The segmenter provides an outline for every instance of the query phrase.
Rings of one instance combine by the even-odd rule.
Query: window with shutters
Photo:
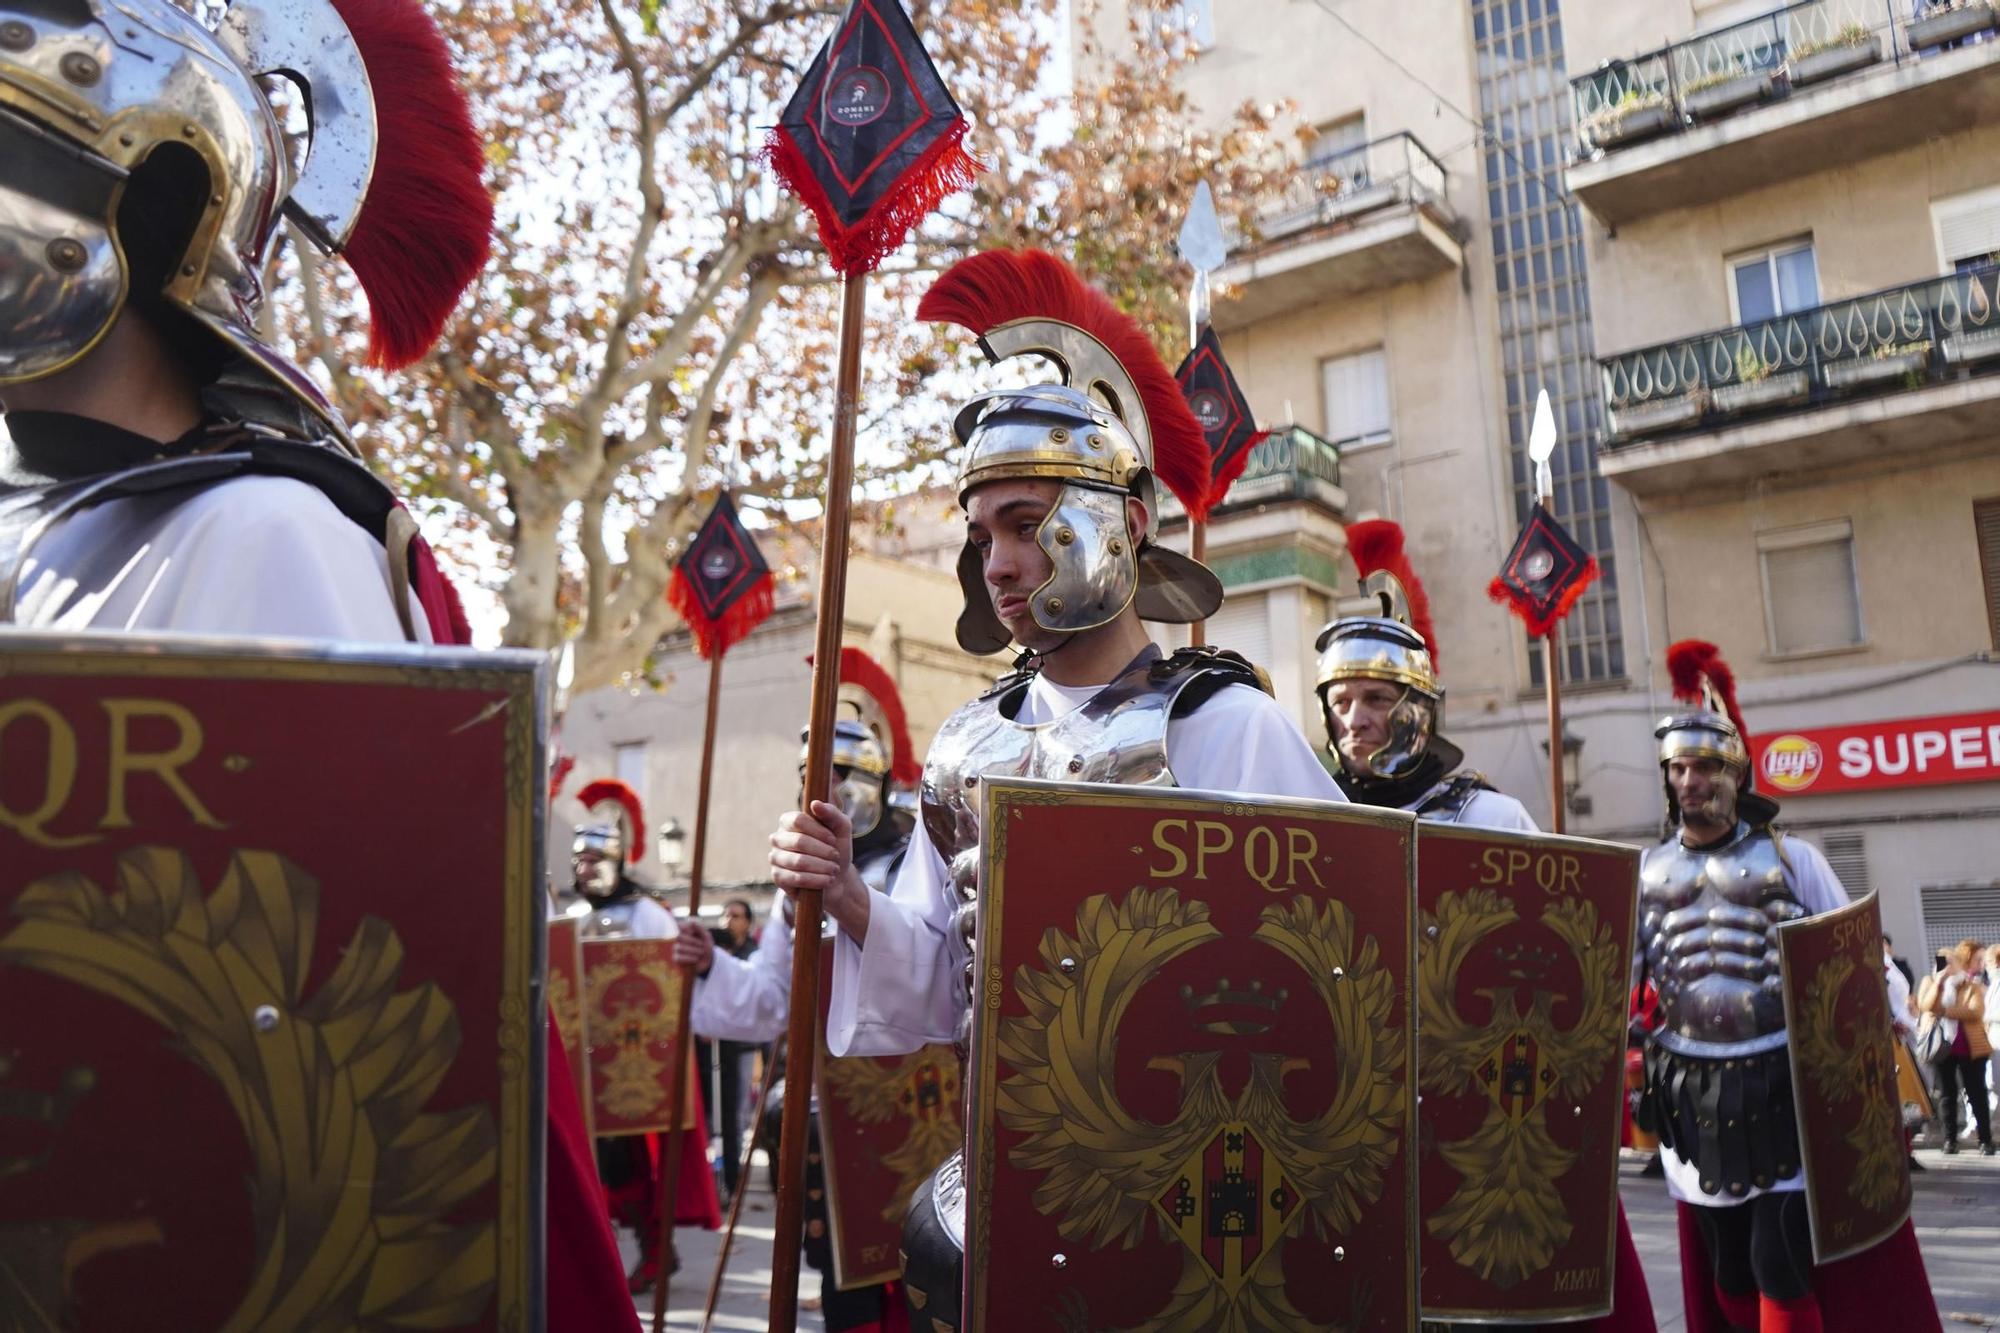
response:
[[[1872,888],[1866,855],[1864,837],[1859,831],[1828,831],[1820,839],[1822,851],[1830,867],[1841,882],[1851,900],[1857,900],[1866,895]]]
[[[1991,640],[1994,647],[2000,650],[2000,497],[1976,500],[1973,507],[1977,545]]]
[[[2000,258],[2000,188],[1988,188],[1932,202],[1931,208],[1941,272],[1948,273],[1988,265]]]
[[[1266,595],[1262,593],[1228,594],[1222,607],[1206,621],[1205,642],[1239,653],[1255,664],[1270,669],[1272,644]]]
[[[1343,452],[1357,447],[1384,444],[1392,439],[1392,411],[1385,353],[1378,348],[1360,354],[1327,360],[1322,365],[1327,429],[1323,434]]]
[[[1918,971],[1927,971],[1935,954],[1969,938],[1984,944],[2000,943],[2000,881],[1921,885],[1918,889],[1924,932],[1924,952],[1921,959],[1911,958]]]
[[[1757,537],[1762,573],[1769,651],[1775,657],[1857,647],[1864,639],[1850,523],[1844,520],[1761,533]]]

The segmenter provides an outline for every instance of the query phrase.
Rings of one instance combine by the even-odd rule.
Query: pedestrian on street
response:
[[[1932,1059],[1945,1130],[1944,1153],[1956,1154],[1961,1123],[1960,1092],[1970,1101],[1981,1153],[1989,1156],[1995,1153],[1985,1087],[1985,1067],[1992,1050],[1984,1022],[1985,989],[1975,969],[1983,956],[1979,942],[1967,938],[1942,955],[1943,969],[1926,977],[1919,998],[1919,1010],[1932,1018],[1940,1033]]]

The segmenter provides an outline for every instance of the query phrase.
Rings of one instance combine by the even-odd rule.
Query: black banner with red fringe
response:
[[[1207,500],[1210,509],[1222,503],[1230,486],[1242,475],[1252,451],[1270,432],[1258,430],[1241,390],[1224,357],[1219,339],[1211,326],[1204,324],[1196,343],[1174,374],[1208,442],[1211,478]]]
[[[773,578],[753,537],[743,524],[728,492],[724,490],[677,564],[668,591],[668,600],[689,624],[701,657],[710,661],[742,640],[773,612]]]
[[[1549,510],[1538,501],[1499,573],[1489,585],[1489,596],[1522,619],[1533,636],[1543,636],[1572,609],[1577,599],[1602,571],[1597,561],[1575,541]]]
[[[835,33],[818,53],[768,139],[765,153],[779,179],[811,209],[834,269],[846,276],[874,270],[948,194],[969,187],[981,167],[962,147],[967,122],[929,58],[899,0],[852,0]]]

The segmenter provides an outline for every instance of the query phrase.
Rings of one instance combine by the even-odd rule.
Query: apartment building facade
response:
[[[1568,829],[1637,842],[1656,837],[1663,809],[1650,729],[1669,703],[1664,652],[1673,638],[1711,638],[1735,665],[1765,787],[1784,801],[1789,827],[1825,848],[1852,890],[1878,888],[1900,949],[1917,956],[1948,935],[2000,936],[2000,451],[1993,426],[2000,342],[2000,39],[1985,3],[1935,13],[1881,0],[1635,5],[1609,0],[1415,0],[1393,7],[1216,0],[1182,6],[1205,47],[1185,76],[1194,103],[1216,117],[1247,99],[1292,102],[1310,130],[1291,191],[1233,243],[1213,321],[1259,421],[1306,429],[1332,453],[1338,506],[1233,494],[1208,540],[1231,595],[1210,637],[1259,652],[1312,735],[1311,634],[1351,588],[1338,521],[1379,514],[1403,522],[1438,618],[1450,730],[1476,764],[1548,822],[1551,790],[1538,649],[1484,593],[1529,503],[1525,443],[1535,395],[1546,388],[1558,412],[1555,509],[1606,570],[1564,629]]]

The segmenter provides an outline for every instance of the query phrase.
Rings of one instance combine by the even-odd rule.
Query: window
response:
[[[1809,240],[1729,259],[1731,308],[1735,324],[1747,325],[1818,306],[1820,299],[1813,246]]]
[[[1918,889],[1922,915],[1925,951],[1921,957],[1911,959],[1919,971],[1927,971],[1935,953],[1953,947],[1962,939],[1971,938],[1986,942],[2000,940],[2000,882],[1920,885]]]
[[[1213,0],[1178,0],[1178,3],[1149,10],[1148,19],[1155,42],[1162,40],[1169,34],[1185,34],[1196,53],[1207,52],[1215,46]]]
[[[1941,272],[1959,272],[1993,263],[2000,252],[2000,191],[1990,188],[1932,202],[1931,209]]]
[[[647,778],[648,758],[648,744],[644,741],[618,744],[614,746],[614,775],[631,787],[638,797],[642,811],[650,807]],[[638,830],[637,835],[643,841],[648,835],[647,830]]]
[[[1989,621],[1989,630],[1994,647],[2000,650],[2000,497],[1974,501],[1974,517],[1976,541]]]
[[[1359,354],[1325,361],[1322,366],[1327,429],[1324,436],[1343,450],[1359,446],[1387,443],[1392,437],[1389,386],[1384,352],[1379,348]]]
[[[1852,830],[1830,830],[1820,838],[1821,848],[1830,867],[1846,890],[1850,900],[1859,900],[1871,890],[1872,885],[1863,833]]]
[[[1368,142],[1365,115],[1357,114],[1319,127],[1306,148],[1305,164],[1308,169],[1328,166],[1354,153]]]
[[[1763,577],[1768,638],[1771,654],[1780,656],[1858,646],[1863,640],[1850,522],[1842,520],[1757,535]]]
[[[1255,664],[1268,668],[1271,660],[1272,641],[1265,593],[1249,593],[1228,595],[1220,609],[1207,620],[1204,633],[1206,642],[1239,653]]]

